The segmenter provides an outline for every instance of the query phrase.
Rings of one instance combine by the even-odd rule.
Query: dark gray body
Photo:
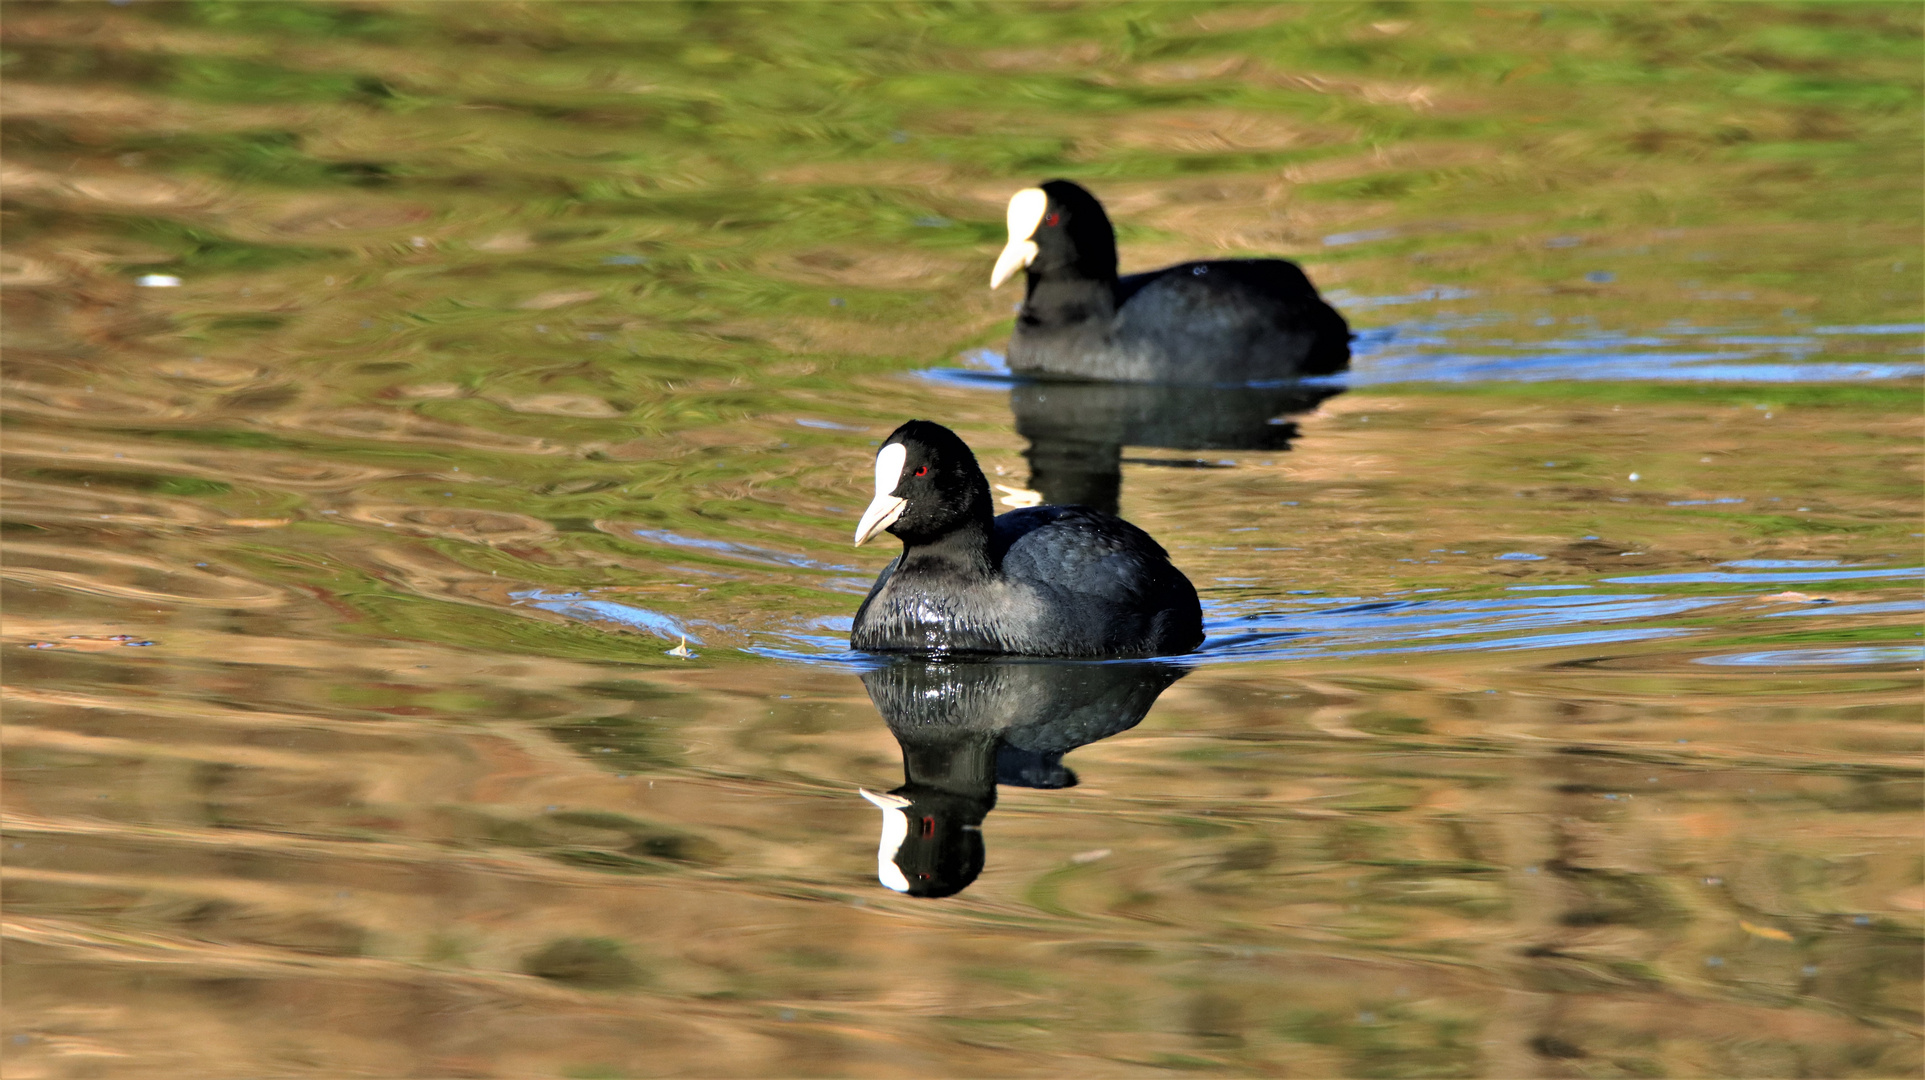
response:
[[[1007,360],[1012,371],[1021,375],[1092,380],[1229,385],[1285,380],[1344,371],[1349,361],[1349,328],[1294,263],[1274,258],[1194,262],[1112,280],[1034,275],[1011,337]]]
[[[1044,657],[1143,657],[1191,652],[1202,640],[1200,605],[1191,583],[1169,563],[1167,553],[1141,530],[1115,517],[1081,507],[1044,506],[1013,511],[995,518],[989,535],[987,573],[946,559],[919,557],[913,550],[886,566],[853,619],[851,647],[876,652],[1011,654]]]

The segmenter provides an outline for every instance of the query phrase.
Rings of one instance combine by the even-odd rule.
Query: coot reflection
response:
[[[1118,511],[1124,447],[1140,447],[1179,450],[1237,450],[1281,453],[1300,434],[1297,424],[1282,418],[1308,411],[1340,391],[1341,387],[1289,385],[1264,388],[1055,382],[1019,385],[1010,392],[1017,432],[1029,440],[1030,485],[1046,504],[1087,506],[1113,514]]]
[[[918,897],[947,897],[970,885],[983,869],[985,853],[981,824],[995,804],[997,784],[1035,788],[1074,787],[1078,778],[1060,759],[1074,749],[1136,726],[1163,690],[1187,673],[1184,668],[1164,663],[1057,663],[1026,661],[939,662],[904,659],[862,674],[864,685],[902,748],[906,782],[885,794],[861,791],[883,813],[877,877],[886,887]]]

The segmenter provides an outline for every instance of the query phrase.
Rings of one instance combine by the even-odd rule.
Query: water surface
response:
[[[1920,18],[1916,7],[990,6],[6,4],[4,126],[7,1077],[937,1075],[1890,1076],[1921,1068],[1919,770]],[[847,650],[848,618],[889,551],[848,548],[878,440],[911,415],[957,427],[1005,493],[1113,506],[1163,541],[1203,594],[1209,641],[1161,665],[889,665]],[[1056,174],[1081,179],[1110,205],[1128,272],[1209,253],[1295,257],[1359,331],[1353,371],[1312,385],[1166,393],[1014,383],[999,366],[1014,296],[986,290],[1009,192]],[[878,812],[857,789],[911,800],[915,873],[958,886],[942,899],[900,895],[878,879]]]

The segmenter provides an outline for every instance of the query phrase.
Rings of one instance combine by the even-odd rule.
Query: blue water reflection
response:
[[[1673,616],[1724,603],[1725,598],[1669,597],[1650,593],[1608,596],[1550,595],[1454,600],[1382,601],[1280,611],[1251,605],[1206,605],[1206,640],[1198,658],[1247,660],[1541,648],[1670,637],[1688,631],[1674,627],[1630,627],[1605,630],[1568,630],[1553,634],[1521,634],[1526,631],[1601,623],[1620,623]]]
[[[566,593],[541,590],[526,590],[509,594],[517,603],[592,623],[612,623],[670,640],[678,640],[684,637],[692,644],[704,644],[702,638],[689,631],[687,624],[667,615],[644,608],[608,600],[598,599],[582,593]]]
[[[1691,626],[1648,624],[1740,602],[1754,606],[1767,589],[1789,583],[1867,581],[1919,578],[1925,568],[1868,566],[1828,570],[1771,570],[1754,573],[1712,571],[1612,577],[1592,583],[1558,583],[1505,586],[1506,596],[1477,598],[1373,599],[1358,597],[1273,598],[1205,602],[1206,643],[1194,654],[1173,660],[1188,665],[1265,660],[1293,660],[1404,654],[1549,649],[1673,638],[1699,632]],[[757,656],[866,669],[876,660],[847,646],[848,617],[835,615],[796,624],[731,629],[730,633],[747,632],[740,650]],[[664,614],[583,593],[536,592],[514,593],[516,601],[587,622],[620,625],[672,640],[688,632],[688,626]],[[1925,610],[1925,601],[1904,600],[1841,604],[1822,600],[1790,610],[1757,612],[1759,618],[1826,614],[1895,615]],[[1600,593],[1588,591],[1601,584],[1692,585],[1746,584],[1757,588],[1712,595],[1677,595],[1664,592]],[[1805,563],[1831,560],[1740,560],[1735,563]],[[1804,600],[1792,594],[1782,603]]]
[[[1895,614],[1914,612],[1925,612],[1925,599],[1904,601],[1876,602],[1848,604],[1826,603],[1800,609],[1770,613],[1764,617],[1772,618],[1824,615]]]
[[[1450,313],[1357,330],[1352,345],[1352,370],[1305,382],[1352,387],[1404,383],[1689,381],[1775,384],[1887,381],[1925,376],[1925,362],[1825,356],[1848,349],[1845,338],[1925,335],[1925,323],[1814,327],[1800,334],[1746,334],[1729,327],[1669,326],[1662,332],[1583,331],[1571,337],[1524,341],[1490,336],[1488,328],[1520,321],[1513,315],[1493,312],[1476,314]],[[1000,352],[977,348],[962,355],[965,369],[939,368],[920,372],[921,377],[956,386],[1007,386],[1008,369]],[[1474,291],[1441,286],[1405,294],[1371,297],[1332,292],[1331,303],[1347,312],[1472,298]],[[1556,320],[1538,319],[1532,325],[1550,324]]]
[[[1409,382],[1550,381],[1702,381],[1770,383],[1875,381],[1925,376],[1925,363],[1821,358],[1825,353],[1838,351],[1838,339],[1856,336],[1883,337],[1925,334],[1925,324],[1904,324],[1816,327],[1799,334],[1746,334],[1727,327],[1670,326],[1663,333],[1592,330],[1565,338],[1521,342],[1489,337],[1460,341],[1452,332],[1471,328],[1460,316],[1412,320],[1361,338],[1354,345],[1355,363],[1344,381],[1351,386]],[[1403,297],[1375,298],[1355,297],[1339,305],[1354,308],[1410,301]],[[1478,317],[1475,327],[1510,321],[1505,315]]]
[[[1798,666],[1847,666],[1917,664],[1925,663],[1925,646],[1908,646],[1895,646],[1791,649],[1715,655],[1695,658],[1694,663],[1716,666],[1773,667]]]
[[[1925,576],[1925,567],[1855,570],[1820,570],[1750,574],[1713,571],[1673,573],[1605,578],[1604,583],[1617,584],[1750,583],[1765,584],[1805,583],[1829,581],[1918,577]]]
[[[822,562],[800,555],[718,540],[686,536],[664,530],[635,528],[628,530],[630,535],[647,542],[664,545],[698,550],[726,557],[770,565],[842,572],[856,572],[857,568],[852,566]]]

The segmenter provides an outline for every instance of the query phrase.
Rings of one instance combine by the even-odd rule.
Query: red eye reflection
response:
[[[1056,212],[1051,212],[1046,216],[1044,224],[1047,226],[1058,226],[1061,222],[1061,214]]]
[[[913,475],[917,477],[922,477],[928,474],[928,466],[919,466],[915,471]]]

